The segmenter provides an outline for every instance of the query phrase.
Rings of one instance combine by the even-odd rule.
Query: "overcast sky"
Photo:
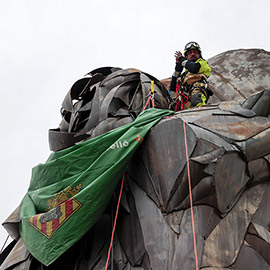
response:
[[[2,192],[0,198],[0,218],[1,224],[20,203],[29,186],[32,167],[45,162],[50,153],[48,143],[48,129],[57,127],[61,120],[60,111],[62,101],[73,83],[95,68],[106,66],[112,66],[124,68],[136,68],[151,74],[159,79],[170,77],[174,68],[174,51],[182,49],[188,41],[197,41],[201,46],[204,58],[208,59],[227,50],[246,48],[259,48],[270,51],[269,20],[270,0],[195,0],[191,1],[173,0],[99,0],[48,0],[44,1],[34,0],[9,0],[1,2],[0,17],[0,52],[1,116],[1,152],[0,156]],[[1,225],[0,232],[0,249],[8,235]]]

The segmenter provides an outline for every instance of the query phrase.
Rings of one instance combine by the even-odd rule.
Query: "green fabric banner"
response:
[[[107,206],[118,183],[135,151],[138,147],[147,133],[162,117],[172,114],[172,111],[159,109],[148,109],[140,114],[134,122],[111,131],[90,140],[52,154],[45,164],[40,164],[32,169],[32,177],[28,191],[22,201],[20,209],[20,232],[24,243],[31,254],[42,263],[47,266],[54,261],[85,234],[101,216]]]

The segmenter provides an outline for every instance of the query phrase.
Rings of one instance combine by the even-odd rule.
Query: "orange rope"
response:
[[[183,121],[183,125],[185,142],[185,147],[187,166],[188,180],[189,190],[190,204],[191,212],[192,228],[193,236],[194,248],[194,252],[196,264],[196,270],[198,270],[198,260],[196,244],[196,239],[194,222],[193,207],[192,193],[191,184],[190,170],[189,163],[189,158],[188,154],[187,141],[186,128],[185,126],[186,124],[184,120],[181,121]]]
[[[0,254],[1,254],[4,249],[9,237],[9,235],[8,235],[4,243],[4,244],[1,249]]]
[[[118,215],[119,208],[122,194],[124,182],[125,175],[125,171],[122,178],[122,181],[119,195],[118,200],[116,212],[114,222],[113,229],[111,237],[110,246],[108,251],[107,262],[106,260],[105,270],[109,269],[108,268],[108,265],[111,251],[112,247],[113,241],[116,225],[116,223]]]

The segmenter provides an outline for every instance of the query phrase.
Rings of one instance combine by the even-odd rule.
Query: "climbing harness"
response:
[[[107,261],[106,260],[105,270],[109,269],[108,268],[108,265],[110,257],[110,255],[112,247],[113,241],[116,225],[116,223],[118,215],[120,203],[123,189],[124,182],[125,176],[125,171],[123,174],[121,186],[118,198],[118,200],[116,212],[114,220],[114,222],[111,238],[110,244],[108,252]],[[113,264],[113,261],[110,263]]]
[[[181,88],[180,84],[180,80],[177,81],[176,90],[176,102],[174,110],[175,112],[178,111],[178,107],[180,103],[180,107],[179,111],[182,111],[184,109],[184,105],[189,101],[189,97],[187,93],[184,92]]]
[[[207,102],[209,97],[213,95],[213,92],[208,88],[208,84],[207,77],[203,74],[193,74],[189,73],[184,76],[186,77],[182,78],[183,82],[179,79],[178,78],[176,85],[176,95],[174,100],[172,103],[172,107],[176,113],[176,111],[179,111],[189,108],[193,106],[201,106],[206,104]],[[200,102],[195,105],[193,105],[194,99],[192,102],[192,98],[195,94],[199,93],[201,94],[200,98],[199,96]]]
[[[182,120],[183,122],[184,139],[185,145],[185,150],[187,166],[188,181],[189,191],[190,204],[191,214],[192,228],[194,247],[194,253],[196,266],[196,270],[199,270],[198,265],[198,260],[196,242],[196,238],[194,222],[193,205],[192,193],[191,182],[190,171],[189,160],[187,143],[186,126],[186,124],[184,120]]]

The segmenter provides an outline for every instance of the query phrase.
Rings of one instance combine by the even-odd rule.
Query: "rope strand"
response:
[[[1,249],[0,254],[2,254],[2,253],[9,238],[9,235],[8,235]]]
[[[110,246],[108,251],[107,262],[106,260],[105,270],[109,269],[108,268],[108,265],[111,251],[112,247],[113,241],[116,225],[116,223],[118,215],[119,208],[122,194],[124,182],[125,175],[125,171],[122,178],[122,181],[120,190],[118,200],[116,212],[114,222],[113,229],[111,237]]]
[[[194,251],[196,266],[196,270],[198,270],[198,260],[196,243],[196,239],[194,222],[193,205],[192,195],[191,182],[190,171],[189,160],[187,144],[187,140],[186,129],[185,125],[186,125],[185,121],[183,119],[183,124],[185,143],[185,149],[187,165],[188,181],[189,190],[190,204],[191,212],[192,228],[194,247]]]
[[[155,106],[154,102],[152,98],[153,94],[150,94],[150,95],[143,109],[143,112],[145,110],[150,100],[151,100],[152,107],[156,107]]]

